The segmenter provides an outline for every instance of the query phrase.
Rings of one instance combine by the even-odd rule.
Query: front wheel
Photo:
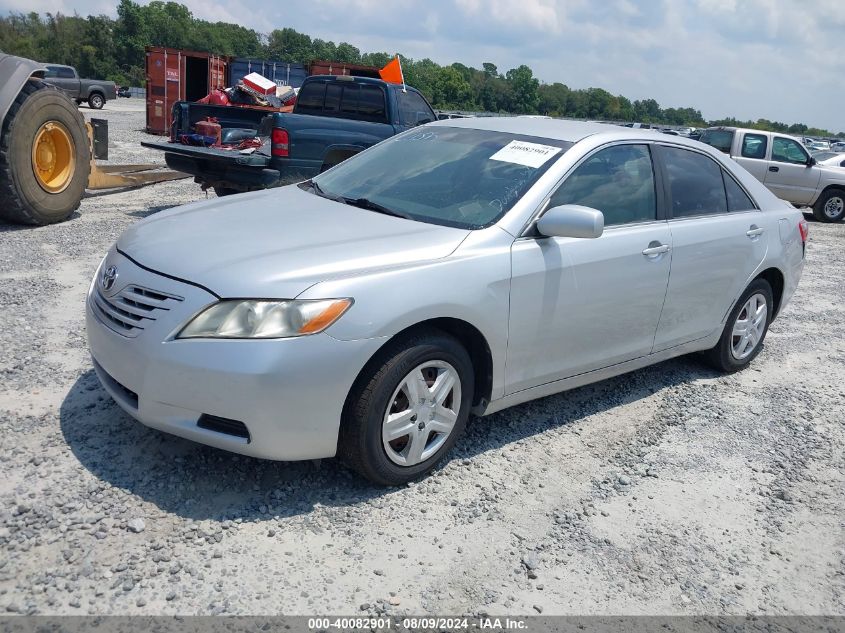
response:
[[[465,427],[473,397],[473,366],[467,351],[457,340],[447,334],[432,329],[423,331],[396,341],[380,352],[364,370],[354,386],[345,406],[339,439],[338,452],[344,462],[374,483],[387,486],[401,485],[430,472],[444,455],[450,451]]]
[[[845,190],[839,189],[830,189],[822,193],[822,194],[813,206],[813,214],[816,219],[823,222],[839,222],[845,219]]]
[[[720,340],[715,347],[705,353],[705,357],[712,366],[723,372],[735,372],[745,368],[760,352],[770,323],[773,317],[773,296],[770,284],[765,279],[756,279],[749,286],[737,302],[728,318]]]

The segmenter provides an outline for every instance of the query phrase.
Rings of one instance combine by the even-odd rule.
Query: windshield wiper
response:
[[[411,220],[413,219],[410,215],[399,212],[379,204],[366,198],[343,198],[343,201],[347,204],[363,209],[370,210],[387,215]]]
[[[304,184],[308,188],[312,189],[315,194],[321,197],[331,200],[343,203],[347,203],[346,199],[341,196],[325,192],[317,183],[312,180],[308,180]]]

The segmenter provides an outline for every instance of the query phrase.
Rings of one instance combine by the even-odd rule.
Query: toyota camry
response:
[[[276,461],[336,456],[378,485],[397,485],[428,473],[455,444],[471,414],[482,417],[521,403],[696,351],[725,373],[745,368],[762,349],[768,327],[793,295],[803,268],[807,225],[802,216],[727,157],[696,141],[607,125],[524,118],[471,118],[436,122],[395,136],[300,184],[199,202],[159,213],[130,227],[103,258],[87,296],[87,334],[94,367],[103,387],[128,414],[148,426],[226,450]]]

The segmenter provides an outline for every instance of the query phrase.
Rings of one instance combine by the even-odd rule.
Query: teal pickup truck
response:
[[[167,165],[173,169],[190,174],[205,188],[212,188],[220,195],[284,185],[308,179],[382,140],[415,126],[434,121],[437,117],[426,99],[416,89],[365,77],[320,75],[307,78],[301,88],[293,111],[289,113],[273,112],[238,107],[182,102],[174,104],[170,143],[142,142],[143,146],[163,151]],[[194,131],[196,123],[211,118],[221,125],[223,138],[228,137],[227,131],[249,134],[252,130],[263,142],[261,147],[244,151],[182,144],[178,140]]]

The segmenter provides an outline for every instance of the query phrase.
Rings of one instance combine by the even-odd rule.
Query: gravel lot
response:
[[[43,228],[0,227],[0,588],[0,613],[81,614],[361,613],[570,614],[845,614],[845,227],[811,223],[808,263],[798,293],[771,331],[762,354],[747,372],[719,376],[686,357],[472,422],[451,461],[422,483],[391,491],[371,487],[335,462],[275,463],[236,456],[147,429],[124,415],[99,386],[86,351],[83,314],[85,292],[99,260],[121,232],[141,217],[206,196],[190,179],[88,198],[67,223]],[[141,149],[144,104],[134,99],[111,103],[98,116],[109,118],[113,162],[161,161],[157,153]]]

